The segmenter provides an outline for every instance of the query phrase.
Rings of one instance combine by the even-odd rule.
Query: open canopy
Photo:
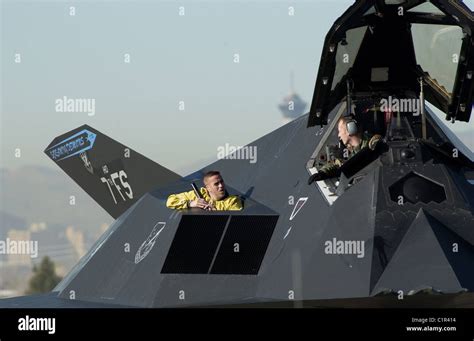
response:
[[[425,99],[445,113],[448,120],[469,121],[472,105],[474,60],[473,51],[473,41],[474,15],[461,1],[449,0],[358,0],[335,22],[325,39],[308,122],[308,126],[327,124],[328,113],[348,94],[348,87],[352,94],[369,96],[416,95],[420,93],[420,79],[423,79]]]

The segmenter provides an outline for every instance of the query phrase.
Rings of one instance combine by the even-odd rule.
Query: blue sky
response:
[[[179,170],[216,158],[218,145],[244,145],[284,124],[277,105],[289,91],[289,77],[293,70],[295,77],[295,89],[306,102],[311,102],[324,37],[332,24],[353,1],[147,1],[18,1],[2,0],[1,86],[0,167],[13,168],[28,164],[55,167],[42,151],[54,137],[84,124],[88,124],[150,158],[172,169]],[[55,111],[55,100],[64,96],[71,98],[93,98],[96,102],[96,114],[91,117],[84,113],[60,113]],[[472,121],[469,125],[461,123],[454,125],[455,131],[473,131]],[[288,16],[288,6],[294,6],[295,16]],[[15,158],[15,148],[21,148],[22,158]],[[179,111],[179,101],[184,101],[186,111]],[[185,16],[179,16],[179,6],[184,6]],[[15,56],[21,53],[21,63],[15,63]],[[130,63],[124,63],[124,56],[130,53]],[[75,7],[75,16],[70,16],[70,5]],[[240,63],[234,63],[234,54],[239,54]],[[465,2],[473,8],[474,1]]]

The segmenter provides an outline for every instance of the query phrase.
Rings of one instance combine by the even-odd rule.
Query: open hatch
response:
[[[470,121],[472,103],[474,62],[473,49],[473,15],[469,8],[460,1],[446,0],[358,0],[337,20],[327,35],[323,49],[307,126],[327,125],[329,112],[348,95],[348,83],[353,96],[375,96],[379,98],[417,96],[420,92],[420,80],[422,80],[425,99],[446,114],[446,119],[454,121]]]

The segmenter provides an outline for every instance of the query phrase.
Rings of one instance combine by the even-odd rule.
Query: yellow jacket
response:
[[[242,210],[242,202],[238,196],[230,195],[224,198],[223,200],[213,201],[205,188],[201,187],[200,191],[203,197],[206,201],[214,206],[216,210]],[[189,201],[193,201],[197,199],[196,193],[192,190],[192,191],[175,194],[171,194],[168,198],[166,204],[167,207],[173,209],[184,209],[188,208]]]

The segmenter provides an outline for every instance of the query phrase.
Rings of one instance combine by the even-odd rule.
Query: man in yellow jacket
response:
[[[218,171],[209,171],[204,175],[203,180],[205,188],[200,188],[200,192],[204,198],[198,198],[193,190],[186,192],[175,194],[171,194],[168,198],[166,204],[167,207],[173,209],[200,208],[206,210],[242,210],[242,202],[238,196],[228,195],[225,189],[225,185],[223,179]]]

